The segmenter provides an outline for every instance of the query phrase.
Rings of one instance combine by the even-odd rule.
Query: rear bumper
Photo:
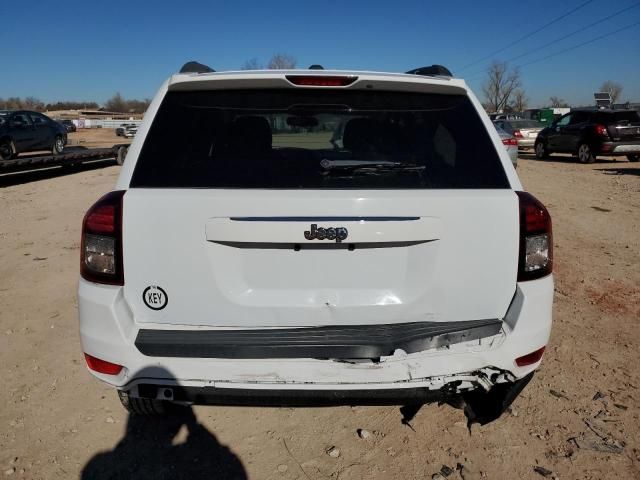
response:
[[[434,345],[425,350],[412,353],[397,351],[376,361],[349,361],[314,358],[205,358],[158,356],[145,356],[135,345],[140,329],[124,299],[121,287],[97,285],[81,279],[79,289],[80,332],[83,351],[98,358],[125,366],[119,375],[104,375],[91,371],[96,377],[117,388],[127,390],[136,395],[139,386],[148,385],[186,388],[190,392],[200,392],[202,403],[215,390],[214,397],[231,398],[234,394],[248,389],[258,396],[268,393],[282,404],[282,399],[299,395],[298,391],[313,392],[351,392],[366,391],[375,396],[391,389],[403,397],[410,397],[418,392],[423,399],[427,391],[441,395],[479,388],[489,390],[496,383],[514,382],[534,371],[538,364],[518,367],[514,359],[534,351],[547,344],[551,327],[551,311],[553,292],[553,277],[548,277],[518,284],[512,302],[495,335],[466,340],[450,345]],[[206,329],[187,329],[204,333]]]
[[[422,404],[452,397],[456,395],[455,391],[439,390],[432,390],[426,387],[421,387],[381,389],[318,390],[300,389],[292,390],[270,389],[231,388],[170,386],[159,384],[148,383],[139,385],[128,393],[143,398],[166,400],[200,405],[257,406],[299,406],[312,407],[350,405],[397,405]]]
[[[522,139],[518,139],[518,147],[521,148],[533,148],[535,143],[536,138],[520,138]]]
[[[135,340],[136,348],[145,355],[159,357],[237,359],[288,359],[295,358],[348,359],[377,359],[393,355],[398,349],[408,354],[494,336],[501,330],[502,321],[494,319],[458,322],[417,322],[386,325],[367,325],[295,328],[238,330],[168,330],[140,329]]]
[[[603,142],[599,147],[597,153],[604,155],[610,155],[615,156],[619,155],[640,154],[640,141],[634,141],[630,142]]]

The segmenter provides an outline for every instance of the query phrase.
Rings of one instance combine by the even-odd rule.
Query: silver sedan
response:
[[[544,125],[536,120],[518,119],[508,119],[506,120],[497,120],[493,123],[497,126],[501,128],[506,132],[514,136],[518,140],[518,145],[521,149],[528,148],[533,148],[538,134],[544,127]]]
[[[517,167],[518,151],[518,140],[512,135],[508,133],[498,126],[494,124],[499,135],[510,157],[512,163],[514,167]]]

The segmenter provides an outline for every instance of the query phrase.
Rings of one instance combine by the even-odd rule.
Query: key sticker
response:
[[[157,286],[148,286],[143,293],[143,300],[146,306],[154,310],[160,310],[166,307],[168,301],[168,297],[165,291],[161,287]]]

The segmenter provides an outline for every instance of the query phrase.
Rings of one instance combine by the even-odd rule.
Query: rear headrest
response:
[[[262,153],[270,151],[272,146],[272,134],[270,126],[268,122],[264,117],[258,116],[243,116],[234,120],[231,126],[229,143],[229,147],[233,149],[238,153]]]
[[[343,140],[343,144],[344,148],[353,151],[373,150],[378,140],[379,126],[377,122],[368,118],[355,118],[348,121],[344,129]]]

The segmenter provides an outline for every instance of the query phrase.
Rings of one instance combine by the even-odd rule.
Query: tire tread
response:
[[[128,395],[128,393],[123,391],[119,391],[118,396],[123,406],[129,413],[144,416],[161,416],[166,414],[168,409],[168,405],[165,401],[153,399],[133,397]]]

